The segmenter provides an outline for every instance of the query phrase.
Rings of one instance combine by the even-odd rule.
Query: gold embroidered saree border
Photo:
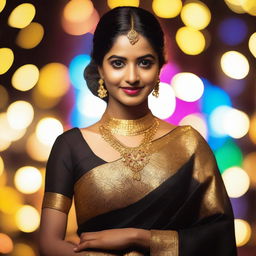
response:
[[[150,256],[178,256],[178,233],[177,231],[167,230],[151,230],[150,252]]]
[[[68,213],[70,209],[72,202],[72,200],[68,197],[58,193],[50,192],[45,192],[43,201],[42,208],[50,208],[58,210],[65,213]]]

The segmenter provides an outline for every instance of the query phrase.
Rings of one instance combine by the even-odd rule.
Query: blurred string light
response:
[[[4,170],[4,162],[1,156],[0,157],[0,176],[3,174]]]
[[[152,4],[152,8],[154,12],[158,17],[165,18],[173,18],[179,15],[180,12],[182,8],[182,1],[180,0],[153,0]]]
[[[13,249],[13,242],[11,238],[6,234],[2,233],[0,233],[0,253],[3,254],[7,254],[11,253],[11,252]]]
[[[233,12],[241,14],[241,13],[245,13],[245,11],[243,7],[242,6],[243,2],[248,1],[246,0],[224,0],[227,5]]]
[[[256,144],[256,113],[254,113],[251,118],[250,122],[249,135],[250,138],[253,143]]]
[[[181,50],[185,53],[189,55],[197,55],[203,52],[206,46],[206,40],[203,33],[202,32],[190,27],[182,27],[177,30],[176,37],[175,37],[177,44]]]
[[[19,5],[11,12],[11,13],[8,19],[8,25],[15,28],[23,28],[29,25],[34,18],[36,13],[36,10],[33,4],[28,3],[24,3]]]
[[[63,126],[60,121],[55,118],[51,117],[47,117],[42,119],[38,122],[38,123],[36,127],[36,135],[39,141],[44,144],[47,145],[52,145],[56,139],[59,134],[63,133]]]
[[[181,11],[180,15],[183,22],[186,26],[199,30],[206,28],[209,24],[211,20],[211,13],[207,5],[200,1],[192,1],[194,2],[189,2],[184,5]]]
[[[252,34],[249,39],[249,47],[250,51],[255,58],[256,58],[256,32]]]
[[[0,11],[1,13],[4,8],[6,4],[6,0],[0,0]]]
[[[140,1],[141,0],[108,0],[107,3],[109,7],[110,8],[112,9],[119,6],[130,6],[139,7]]]
[[[222,21],[219,26],[218,31],[218,35],[221,40],[226,44],[232,46],[240,44],[246,37],[248,33],[248,27],[243,19],[236,17],[230,17],[232,18],[227,18]]]
[[[11,126],[8,120],[7,115],[6,113],[0,113],[0,151],[2,151],[6,149],[10,146],[11,142],[14,141],[18,140],[23,137],[26,131],[26,129],[16,129],[12,127]]]
[[[63,11],[62,22],[62,26],[65,32],[72,35],[81,35],[89,32],[93,32],[93,30],[98,22],[99,18],[98,12],[94,8],[92,1],[86,0],[78,0],[74,1],[69,1],[65,6]]]
[[[37,137],[35,133],[32,133],[27,140],[26,145],[26,150],[29,156],[34,160],[43,162],[47,161],[47,160],[49,156],[52,145],[47,145],[42,143]]]
[[[202,81],[199,77],[192,73],[186,72],[176,74],[173,78],[172,77],[171,84],[173,87],[175,94],[176,97],[183,100],[188,102],[192,102],[197,100],[202,96],[204,89],[204,85]]]
[[[23,101],[16,101],[9,105],[9,106],[7,110],[7,118],[9,122],[11,127],[14,129],[22,129],[26,128],[30,125],[33,120],[34,116],[34,110],[32,106],[29,102]]]
[[[216,158],[220,172],[222,173],[227,169],[234,166],[242,166],[243,158],[243,156],[240,148],[230,139],[229,139],[221,147],[214,151],[214,154]]]
[[[22,243],[18,242],[20,243],[15,243],[14,246],[13,250],[10,256],[18,256],[22,255],[31,256],[36,256],[34,249],[29,245],[25,243]]]
[[[158,117],[158,118],[165,119],[169,117],[174,113],[176,105],[175,95],[173,90],[171,86],[168,84],[160,82],[159,91],[159,96],[158,98],[154,97],[151,93],[149,96],[149,107],[154,115]]]
[[[245,194],[248,190],[249,189],[250,181],[249,177],[245,171],[242,168],[235,166],[234,167],[228,168],[222,175],[223,180],[229,197],[236,198],[240,197]]]
[[[194,113],[189,115],[188,115],[183,118],[179,123],[179,125],[190,125],[195,129],[196,129],[206,140],[208,136],[207,125],[203,115],[200,113]]]
[[[0,75],[6,73],[12,65],[14,60],[14,55],[12,50],[8,48],[0,48],[0,60],[1,58],[0,67]]]
[[[251,237],[252,231],[250,226],[248,222],[244,220],[240,219],[235,219],[234,223],[235,229],[235,235],[236,243],[237,247],[239,247],[243,246],[248,243]]]
[[[4,170],[0,176],[0,187],[2,187],[6,185],[7,181],[7,172]]]
[[[246,113],[243,112],[234,108],[232,108],[228,106],[218,106],[211,114],[209,120],[212,129],[215,133],[215,135],[220,136],[225,136],[227,135],[231,137],[236,139],[240,138],[244,136],[248,133],[250,123],[249,118]]]
[[[161,69],[160,74],[160,79],[161,81],[169,84],[170,82],[171,84],[171,78],[172,80],[173,76],[179,72],[179,68],[178,67],[175,63],[169,62],[165,64],[164,65]]]
[[[15,214],[18,209],[20,208],[23,203],[23,199],[21,195],[17,190],[13,188],[8,186],[3,186],[5,187],[0,187],[0,211],[7,214]],[[8,201],[7,199],[8,197]]]
[[[37,87],[38,92],[44,96],[51,98],[58,98],[64,96],[67,92],[69,88],[70,83],[68,71],[68,68],[64,65],[60,63],[50,63],[46,65],[40,70],[40,74],[38,82],[36,87]]]
[[[1,231],[7,233],[13,237],[15,237],[19,231],[15,222],[15,216],[14,214],[10,214],[0,213],[1,222],[0,223],[0,227]]]
[[[9,96],[8,92],[5,87],[4,88],[1,84],[0,86],[0,110],[5,108],[7,105],[9,100]]]
[[[243,0],[242,3],[242,7],[244,10],[245,11],[249,14],[253,16],[256,16],[256,1],[254,0]]]
[[[221,58],[220,62],[222,70],[226,75],[234,79],[242,79],[246,77],[248,75],[249,71],[249,63],[246,57],[242,54],[236,51],[230,51],[225,53],[224,53]]]
[[[44,29],[42,25],[38,23],[34,22],[32,22],[27,26],[19,31],[19,32],[16,38],[16,44],[20,47],[26,49],[31,49],[35,47],[40,43],[43,38],[44,34]]]
[[[38,81],[39,77],[39,71],[37,67],[35,65],[31,64],[26,64],[17,69],[14,73],[11,81],[14,88],[21,91],[27,91],[31,89],[35,86]]]
[[[36,168],[32,166],[26,166],[19,168],[16,172],[14,178],[14,183],[16,188],[21,192],[25,194],[31,194],[37,192],[40,188],[42,184],[42,177],[40,171]]]
[[[246,155],[245,155],[243,163],[243,168],[246,172],[250,178],[251,186],[254,188],[256,188],[256,152],[252,152]]]
[[[28,233],[33,232],[39,227],[40,219],[40,217],[38,211],[33,207],[29,205],[23,205],[16,213],[15,217],[16,223],[19,229],[24,232]]]

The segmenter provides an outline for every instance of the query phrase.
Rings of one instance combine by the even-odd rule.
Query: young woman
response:
[[[133,7],[119,7],[108,12],[101,19],[94,34],[92,58],[90,65],[85,69],[85,77],[92,92],[107,101],[107,108],[100,121],[91,126],[82,129],[74,128],[65,132],[58,137],[52,149],[47,165],[46,183],[40,231],[40,251],[42,256],[108,255],[197,256],[236,256],[232,209],[213,155],[205,140],[190,126],[175,126],[159,119],[152,115],[148,107],[148,97],[152,90],[155,97],[159,94],[159,74],[164,61],[164,44],[163,33],[157,20],[152,14],[142,9]],[[77,246],[64,241],[68,213],[73,196],[75,202],[80,242]]]

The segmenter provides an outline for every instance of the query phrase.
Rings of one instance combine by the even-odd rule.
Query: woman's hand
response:
[[[106,230],[95,232],[90,232],[82,233],[80,237],[80,242],[74,249],[75,252],[77,252],[90,248],[108,250],[122,250],[130,247],[131,246],[136,246],[140,247],[149,248],[150,236],[151,236],[150,231],[141,229],[129,228],[122,229],[114,229]]]

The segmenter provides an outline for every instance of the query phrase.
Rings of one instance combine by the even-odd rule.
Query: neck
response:
[[[148,103],[135,106],[117,106],[109,103],[106,110],[104,114],[106,114],[110,116],[111,117],[118,119],[133,120],[138,119],[146,115],[151,112],[149,108],[148,107]]]

